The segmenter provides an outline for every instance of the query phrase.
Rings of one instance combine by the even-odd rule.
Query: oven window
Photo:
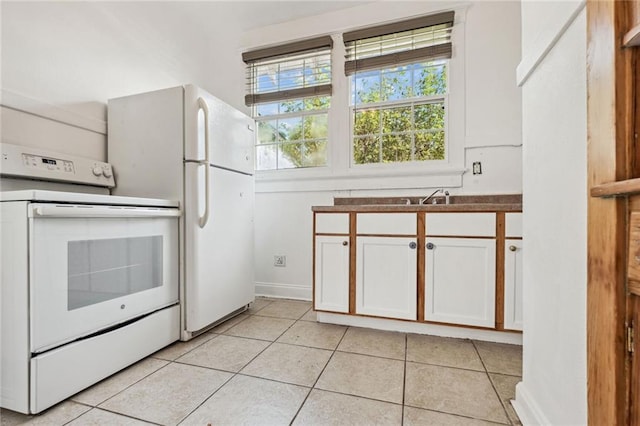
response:
[[[163,237],[160,235],[140,237],[74,241],[68,241],[68,311],[162,286],[163,281]]]

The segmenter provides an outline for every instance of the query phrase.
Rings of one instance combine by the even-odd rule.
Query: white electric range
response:
[[[182,214],[176,201],[75,192],[32,189],[0,192],[0,257],[2,264],[0,303],[1,382],[0,407],[24,413],[37,413],[177,340],[180,328],[179,289],[178,218]],[[4,187],[51,187],[56,181],[81,192],[87,183],[102,188],[112,187],[114,183],[110,164],[1,143],[2,153],[0,168]]]

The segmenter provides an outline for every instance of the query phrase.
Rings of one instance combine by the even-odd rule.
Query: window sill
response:
[[[328,167],[308,169],[299,169],[272,171],[256,171],[256,193],[281,192],[333,191],[354,190],[403,189],[438,187],[460,187],[462,183],[462,176],[466,171],[465,167],[447,166],[440,167],[418,168],[413,168],[402,170],[370,170],[350,169],[343,173],[333,172]]]

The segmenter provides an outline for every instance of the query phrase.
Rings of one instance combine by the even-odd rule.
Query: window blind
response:
[[[257,104],[309,97],[331,95],[332,91],[331,80],[331,51],[333,44],[330,35],[312,39],[300,41],[272,47],[250,51],[243,53],[243,60],[247,65],[247,77],[246,81],[248,93],[245,97],[245,105],[250,106]]]
[[[454,12],[450,11],[437,14],[420,17],[404,21],[376,26],[344,33],[343,38],[346,49],[345,75],[351,75],[358,71],[375,69],[422,60],[430,60],[451,58],[452,53],[451,34],[454,18]]]

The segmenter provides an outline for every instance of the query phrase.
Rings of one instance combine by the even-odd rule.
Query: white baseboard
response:
[[[339,314],[323,312],[317,312],[317,318],[318,322],[329,323],[343,325],[409,333],[422,334],[445,337],[462,338],[510,344],[522,345],[522,334],[510,332],[502,332],[469,328],[447,326],[445,325],[421,323],[406,321]]]
[[[256,296],[260,296],[282,298],[304,300],[308,301],[312,300],[312,292],[311,287],[299,285],[278,283],[255,282],[255,292]]]
[[[552,424],[546,417],[540,409],[534,398],[532,396],[528,391],[524,382],[521,382],[516,385],[516,399],[511,402],[520,420],[524,426],[533,425],[548,425]]]

